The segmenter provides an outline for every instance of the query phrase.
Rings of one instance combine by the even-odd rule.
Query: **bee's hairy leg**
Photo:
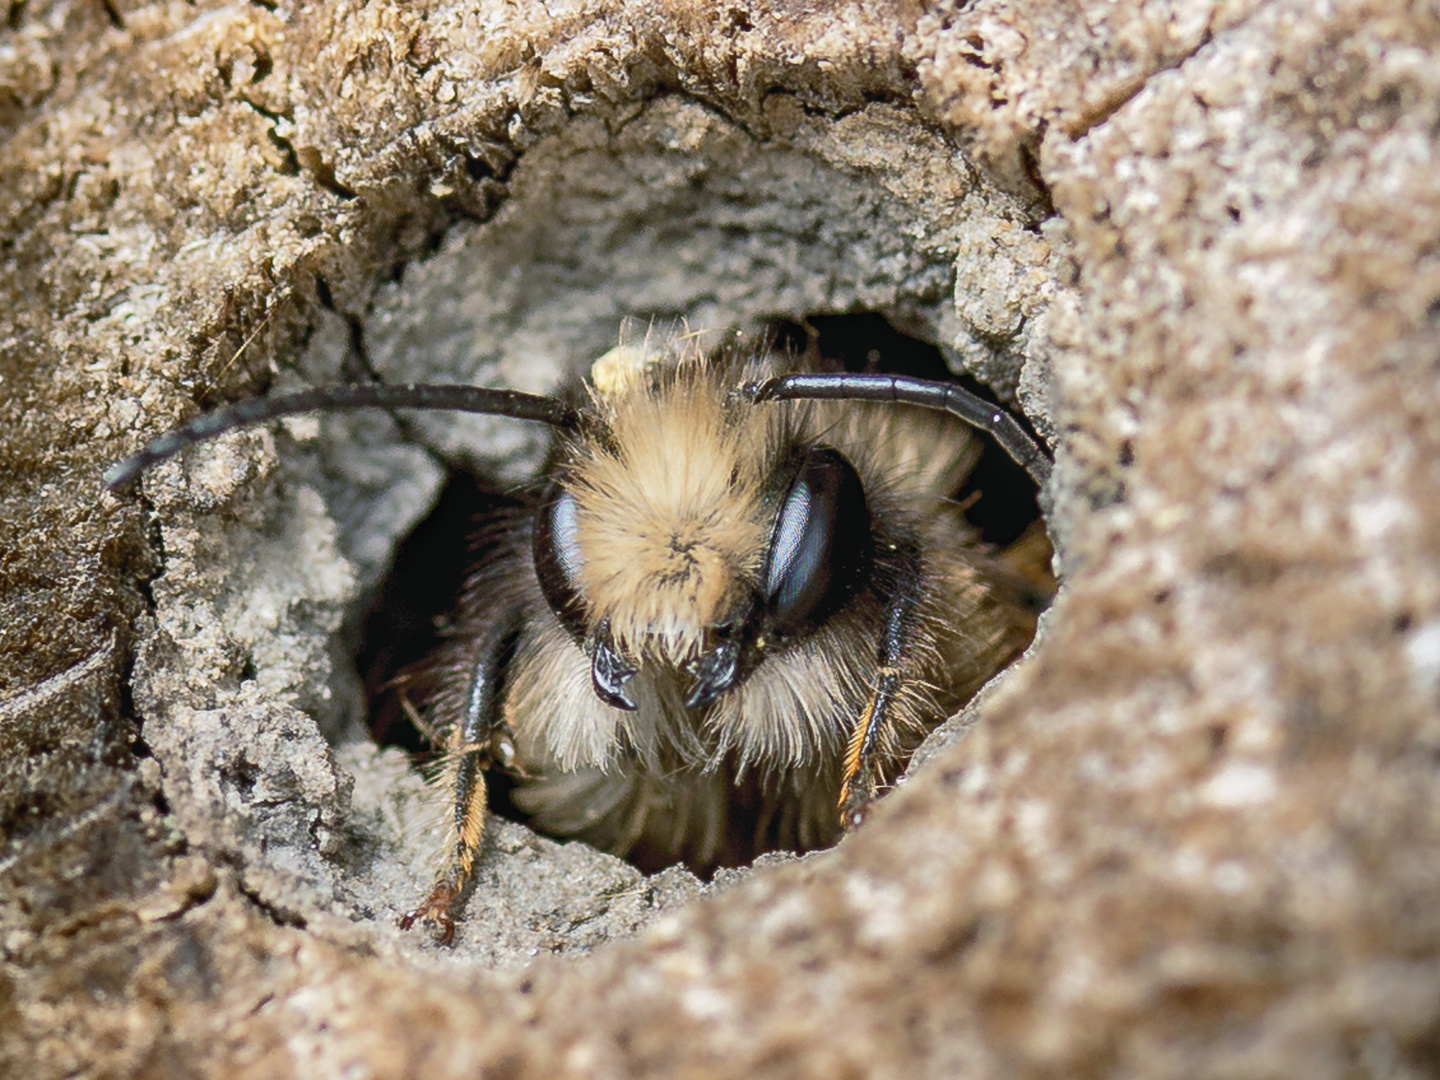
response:
[[[432,928],[437,941],[444,945],[452,945],[455,933],[455,911],[467,897],[474,884],[474,873],[483,837],[487,797],[487,787],[484,774],[486,750],[464,751],[458,763],[454,787],[455,838],[444,867],[424,901],[417,907],[405,913],[399,921],[400,928],[407,931],[418,921]]]
[[[915,628],[915,612],[923,579],[919,549],[914,544],[897,544],[888,558],[894,578],[879,645],[876,676],[865,708],[856,720],[845,755],[838,807],[841,827],[848,830],[862,821],[881,781],[881,755],[886,746],[885,736],[891,723],[905,673],[907,656]]]
[[[424,902],[401,917],[399,927],[407,931],[418,921],[428,926],[442,945],[452,944],[455,932],[455,914],[473,889],[484,830],[487,801],[486,767],[490,765],[497,732],[503,727],[500,686],[505,660],[512,650],[519,627],[518,613],[510,612],[497,623],[466,659],[469,673],[459,717],[447,723],[443,719],[434,726],[445,735],[438,746],[450,763],[447,772],[453,800],[453,837],[446,861]]]

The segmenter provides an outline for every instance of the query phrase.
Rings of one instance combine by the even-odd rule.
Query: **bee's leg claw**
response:
[[[399,928],[408,931],[419,921],[431,928],[435,939],[440,944],[446,946],[453,944],[456,926],[450,910],[459,892],[448,883],[443,882],[436,885],[432,892],[420,906],[405,913],[398,921]]]
[[[847,830],[856,828],[864,822],[870,813],[872,805],[869,801],[858,806],[846,810],[842,823],[843,828]]]
[[[843,785],[838,809],[841,828],[846,831],[856,828],[868,817],[873,807],[877,793],[875,784],[868,774],[851,778]]]

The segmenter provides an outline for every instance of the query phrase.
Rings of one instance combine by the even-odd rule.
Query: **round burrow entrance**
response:
[[[799,116],[785,137],[762,142],[691,100],[657,100],[617,128],[583,117],[529,149],[509,177],[509,198],[492,220],[451,230],[434,253],[360,295],[326,296],[305,350],[282,368],[279,383],[331,384],[357,378],[390,382],[462,382],[547,393],[578,378],[616,342],[623,324],[733,331],[792,350],[816,348],[841,366],[970,379],[1012,410],[1024,404],[1044,433],[1044,323],[1051,285],[1049,245],[1021,206],[988,183],[949,145],[903,110],[877,105],[837,121]],[[304,420],[276,438],[282,509],[264,531],[259,569],[235,576],[219,604],[255,643],[236,673],[241,703],[275,696],[317,718],[337,761],[331,778],[316,780],[290,749],[259,762],[250,747],[311,745],[303,716],[252,710],[252,734],[230,729],[186,745],[208,758],[222,803],[242,810],[240,829],[257,860],[299,884],[254,886],[272,907],[302,909],[316,897],[357,917],[388,924],[428,890],[449,800],[426,786],[405,750],[404,725],[381,716],[388,748],[370,739],[362,677],[375,689],[418,653],[465,571],[467,518],[538,475],[549,435],[533,426],[494,417],[370,413]],[[577,951],[630,931],[701,886],[680,868],[649,876],[583,845],[550,843],[513,824],[494,825],[455,953],[491,963],[520,962],[538,952]],[[1033,490],[994,449],[983,456],[969,488],[956,492],[986,543],[1009,545],[1037,518]],[[285,668],[254,626],[279,603],[307,664]],[[363,616],[381,597],[396,629],[379,635]],[[312,561],[303,574],[283,563],[299,546]],[[296,582],[281,596],[272,579],[288,575]]]
[[[470,578],[494,555],[496,521],[529,517],[544,483],[528,482],[506,488],[461,467],[450,470],[433,509],[398,545],[393,564],[360,624],[357,663],[369,703],[368,726],[378,743],[407,750],[434,775],[441,771],[423,721],[409,698],[412,675],[423,685],[426,664],[454,632],[457,602]],[[974,463],[949,499],[960,511],[969,546],[1015,571],[1024,584],[1024,603],[1038,612],[1055,589],[1034,481],[988,434],[975,434],[981,445]],[[774,322],[759,335],[764,351],[804,359],[806,369],[905,375],[934,382],[952,382],[995,403],[994,393],[972,379],[957,378],[947,367],[940,348],[899,332],[879,313],[862,312]],[[680,863],[705,878],[775,850],[805,852],[809,846],[783,843],[758,820],[757,799],[740,795],[733,802],[725,824],[729,835],[714,854],[660,852],[642,843],[619,853],[640,870],[652,872]],[[516,776],[497,769],[489,777],[490,810],[545,832],[544,823],[533,820],[511,796]],[[451,797],[442,788],[436,798]]]

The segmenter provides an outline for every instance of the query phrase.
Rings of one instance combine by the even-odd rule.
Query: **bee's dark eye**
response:
[[[576,641],[582,640],[586,632],[586,613],[578,582],[583,561],[577,542],[577,505],[573,495],[557,483],[538,508],[534,531],[534,563],[537,577],[547,603]]]
[[[845,601],[862,578],[871,553],[870,518],[863,485],[854,468],[839,451],[825,446],[807,450],[794,480],[782,501],[773,532],[763,582],[769,629],[782,637],[818,625]]]

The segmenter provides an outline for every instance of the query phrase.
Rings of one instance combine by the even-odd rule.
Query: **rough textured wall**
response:
[[[646,5],[17,5],[0,49],[0,476],[0,1061],[26,1075],[858,1075],[1433,1075],[1440,1049],[1440,293],[1440,16],[1391,4],[1002,4],[945,6]],[[392,930],[392,918],[425,879],[418,780],[356,737],[337,631],[436,480],[425,447],[511,468],[534,446],[512,430],[393,432],[383,421],[248,434],[154,476],[137,502],[98,494],[97,469],[195,407],[267,385],[376,367],[548,385],[584,361],[626,315],[688,315],[717,326],[851,306],[881,311],[1019,399],[1058,441],[1051,519],[1067,583],[1038,646],[965,718],[964,729],[835,852],[761,870],[710,898],[678,871],[647,880],[614,860],[500,829],[460,949],[446,953]]]

